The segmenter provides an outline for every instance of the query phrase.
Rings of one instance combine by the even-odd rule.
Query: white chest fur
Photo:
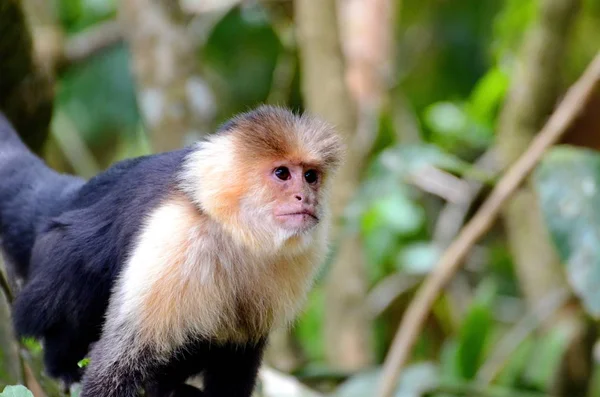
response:
[[[242,342],[265,336],[273,326],[291,320],[301,305],[312,280],[314,271],[323,257],[325,246],[324,239],[314,239],[320,246],[291,256],[258,257],[249,253],[228,237],[210,220],[206,218],[184,197],[175,197],[162,204],[148,220],[130,256],[116,290],[119,297],[118,317],[125,320],[139,342],[162,351],[168,351],[183,344],[191,335],[214,339]]]

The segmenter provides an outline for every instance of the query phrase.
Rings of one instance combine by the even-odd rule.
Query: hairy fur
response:
[[[26,282],[15,303],[14,320],[18,335],[39,337],[44,343],[46,368],[50,374],[69,383],[82,378],[77,362],[86,355],[91,344],[95,343],[84,379],[82,396],[133,397],[143,387],[149,395],[250,396],[268,334],[274,326],[288,324],[296,315],[310,286],[316,269],[326,254],[329,217],[326,205],[330,177],[340,162],[342,143],[328,125],[307,116],[297,116],[283,109],[266,106],[234,118],[215,135],[189,148],[120,162],[88,182],[51,171],[22,145],[8,124],[0,118],[0,228],[3,251],[14,267],[12,273],[20,275]],[[315,200],[319,223],[310,229],[295,231],[278,226],[273,213],[288,195],[269,187],[270,171],[279,161],[318,168],[322,178]],[[187,377],[203,372],[205,388],[202,392],[183,385]]]

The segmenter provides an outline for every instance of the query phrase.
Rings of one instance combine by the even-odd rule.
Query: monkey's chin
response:
[[[315,216],[305,213],[295,213],[291,214],[279,215],[276,218],[280,225],[283,229],[296,234],[302,234],[314,228],[318,224],[318,220]]]

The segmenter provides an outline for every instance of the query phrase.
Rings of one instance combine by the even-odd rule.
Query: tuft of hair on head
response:
[[[220,128],[220,133],[230,133],[234,135],[236,141],[241,142],[239,154],[252,157],[258,155],[264,158],[294,158],[316,163],[330,172],[338,168],[341,162],[345,148],[341,138],[330,124],[316,117],[306,113],[299,115],[285,108],[271,105],[263,105],[253,110],[242,114],[233,118]]]

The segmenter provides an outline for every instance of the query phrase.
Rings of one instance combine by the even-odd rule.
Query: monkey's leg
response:
[[[147,397],[204,397],[205,395],[201,390],[185,383],[190,378],[196,376],[202,372],[205,368],[207,356],[207,352],[202,349],[204,343],[200,342],[197,346],[191,345],[174,354],[167,363],[154,368],[149,374],[145,388]]]
[[[99,373],[90,363],[90,367],[84,377],[80,397],[138,397],[142,380],[141,374],[137,371],[133,370],[129,372],[125,370],[113,371],[104,373]]]
[[[47,373],[51,376],[59,379],[63,382],[63,386],[68,389],[72,383],[78,382],[81,379],[82,371],[77,365],[78,361],[84,358],[88,347],[86,342],[82,341],[80,337],[68,327],[63,327],[57,326],[47,332],[44,337],[44,362]]]
[[[250,397],[253,391],[262,357],[264,346],[264,342],[256,345],[219,347],[211,351],[210,360],[204,374],[204,392],[207,397]]]
[[[103,336],[94,346],[90,359],[90,363],[85,372],[83,379],[80,397],[138,397],[148,370],[151,366],[151,361],[149,356],[141,352],[133,352],[127,349],[127,344],[122,340],[116,338]]]

